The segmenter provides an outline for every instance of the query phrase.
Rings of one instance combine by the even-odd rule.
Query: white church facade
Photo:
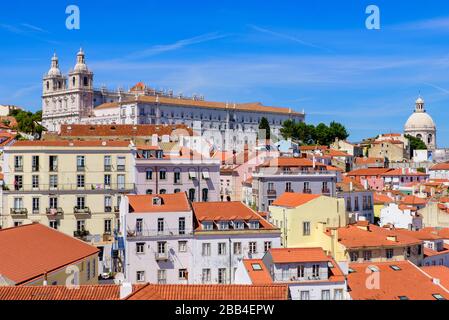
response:
[[[257,103],[230,103],[206,101],[200,96],[186,97],[182,95],[176,95],[171,91],[159,91],[148,87],[143,83],[139,83],[128,91],[120,89],[116,91],[110,91],[105,88],[94,89],[94,73],[87,68],[84,52],[81,48],[77,55],[77,62],[74,68],[66,76],[61,73],[56,55],[52,59],[51,68],[43,79],[43,94],[42,98],[43,118],[43,125],[49,132],[58,132],[62,124],[156,124],[161,125],[184,124],[192,128],[199,134],[210,136],[212,141],[228,150],[236,150],[245,144],[254,145],[259,132],[259,125],[263,116],[268,119],[272,133],[278,135],[284,121],[291,119],[296,122],[305,122],[305,112],[296,112],[289,108],[270,107]]]
[[[425,101],[420,97],[416,100],[415,107],[415,111],[409,118],[405,125],[404,132],[406,135],[410,135],[416,137],[420,139],[425,143],[429,150],[435,150],[437,147],[437,139],[436,135],[437,133],[436,126],[431,116],[426,112],[425,105]]]

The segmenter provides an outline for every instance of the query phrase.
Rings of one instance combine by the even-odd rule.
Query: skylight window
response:
[[[253,263],[252,266],[253,270],[256,271],[261,271],[262,269],[261,265],[258,263]]]
[[[399,296],[399,299],[402,300],[408,300],[410,299],[406,296]]]
[[[438,294],[433,294],[432,296],[437,300],[446,300],[442,295]]]
[[[379,272],[379,269],[375,266],[370,266],[367,268],[373,272]]]
[[[389,267],[395,271],[399,271],[402,269],[396,265],[392,265]]]

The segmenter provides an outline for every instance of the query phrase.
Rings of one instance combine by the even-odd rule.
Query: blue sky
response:
[[[437,123],[439,146],[449,146],[449,2],[437,0],[417,1],[390,0],[306,1],[241,1],[152,1],[126,2],[125,1],[44,1],[40,3],[4,2],[0,12],[0,103],[21,105],[31,110],[40,109],[41,77],[48,70],[53,52],[57,52],[64,73],[75,65],[75,55],[81,45],[85,49],[88,66],[95,72],[95,86],[106,85],[111,88],[122,87],[126,89],[141,80],[153,87],[170,89],[187,94],[204,94],[208,100],[235,102],[261,102],[267,105],[284,106],[306,111],[308,123],[340,121],[350,130],[352,142],[383,132],[400,132],[414,107],[414,103],[420,91],[427,103],[427,109]],[[65,8],[71,4],[79,5],[81,13],[81,30],[67,30]],[[371,4],[377,5],[381,11],[381,30],[367,30],[365,8]]]

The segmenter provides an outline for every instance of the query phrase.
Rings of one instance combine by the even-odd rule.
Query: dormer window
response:
[[[249,224],[249,228],[252,229],[258,229],[260,228],[260,224],[259,221],[250,221]]]
[[[213,223],[211,222],[204,222],[202,223],[203,229],[204,230],[213,230]]]
[[[161,206],[163,202],[161,198],[159,197],[154,197],[153,200],[153,205],[156,206]]]
[[[242,221],[235,221],[234,224],[234,229],[244,229],[244,222]]]
[[[225,221],[220,221],[218,224],[219,231],[220,230],[228,230],[229,228],[229,222]]]

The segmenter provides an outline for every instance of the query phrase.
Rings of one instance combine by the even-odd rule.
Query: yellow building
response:
[[[4,228],[37,222],[59,230],[65,234],[96,243],[113,240],[111,236],[117,222],[120,194],[134,192],[134,169],[133,146],[127,141],[19,141],[4,149],[4,206],[3,215],[0,220],[0,226]]]
[[[53,229],[40,224],[35,223],[13,228],[0,229],[0,257],[8,257],[0,260],[0,286],[31,286],[54,285],[93,285],[98,284],[98,254],[100,249],[66,235]]]
[[[282,230],[281,242],[283,247],[295,248],[296,247],[323,247],[322,243],[324,235],[321,224],[331,228],[336,228],[346,226],[348,222],[348,216],[346,211],[344,199],[339,199],[320,195],[289,193],[285,193],[272,203],[269,209],[270,213],[270,222]]]

